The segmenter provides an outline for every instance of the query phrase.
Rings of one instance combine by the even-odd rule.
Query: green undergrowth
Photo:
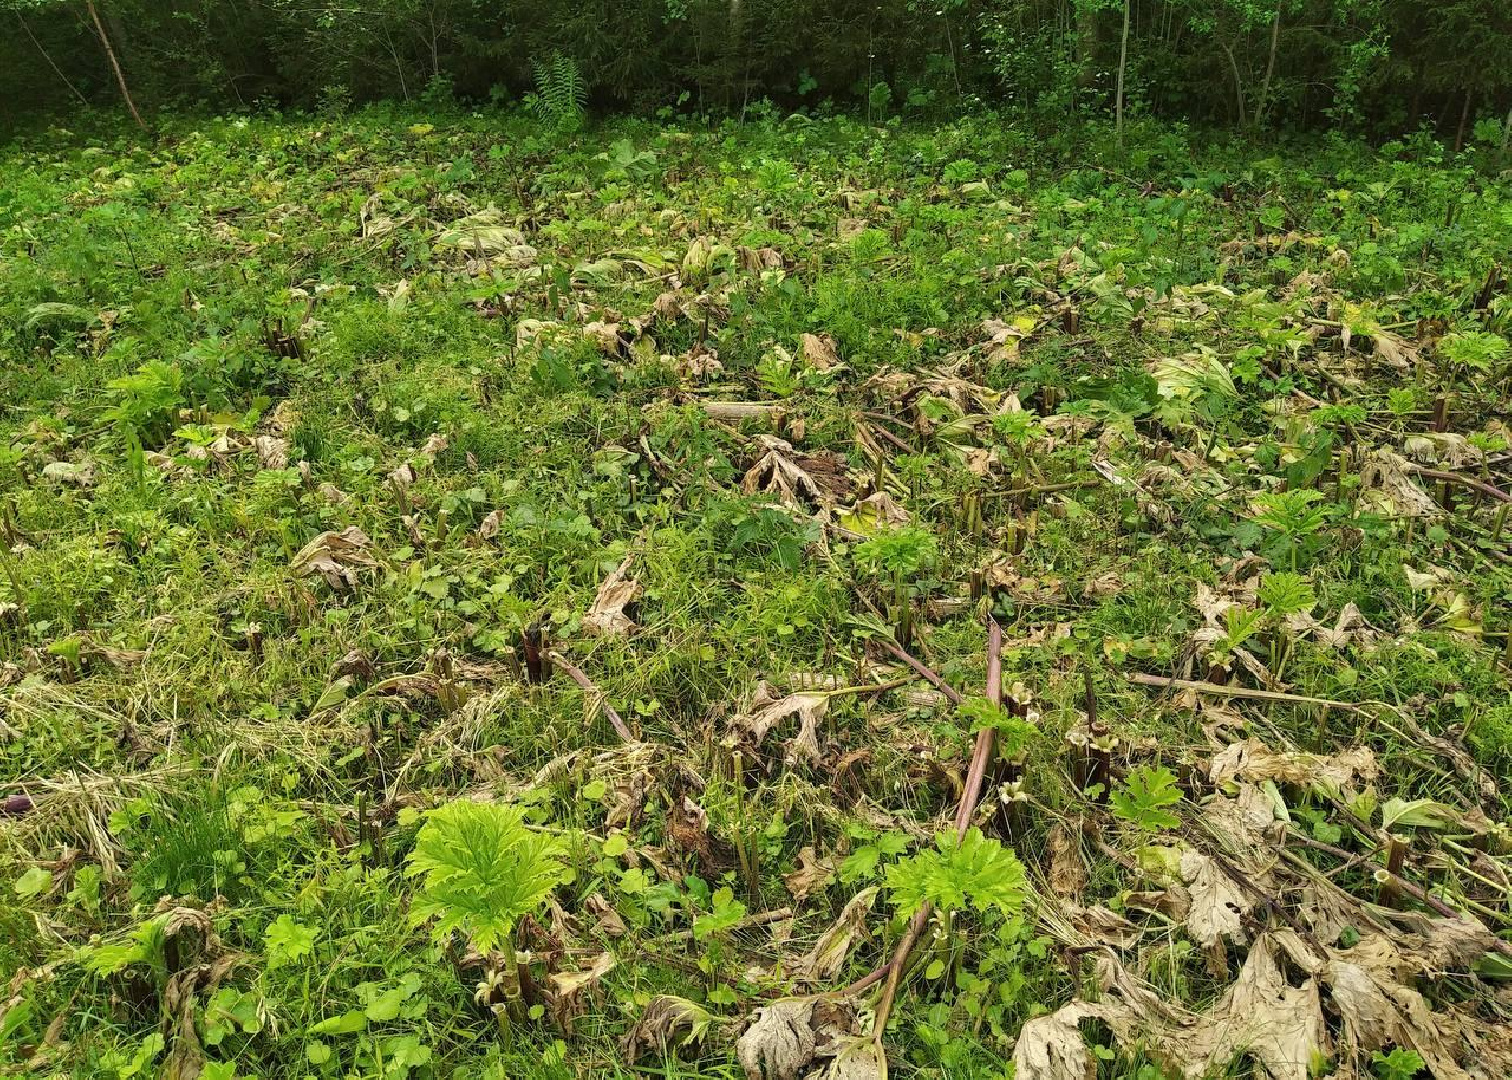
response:
[[[1512,187],[1428,142],[1258,150],[1147,130],[1119,157],[1090,132],[1085,160],[1058,160],[985,118],[921,131],[833,120],[685,129],[625,123],[554,137],[523,118],[369,112],[347,120],[181,118],[156,140],[52,131],[0,149],[0,526],[5,542],[0,632],[0,876],[14,892],[0,919],[0,1053],[17,1076],[742,1076],[742,1018],[794,992],[839,989],[888,960],[919,897],[937,904],[883,1039],[896,1076],[1006,1076],[1024,1023],[1096,993],[1098,937],[1056,907],[1070,849],[1083,876],[1073,901],[1120,919],[1113,948],[1164,997],[1198,1013],[1219,1002],[1258,927],[1284,928],[1292,900],[1247,909],[1248,933],[1211,940],[1150,897],[1182,887],[1159,867],[1197,841],[1210,800],[1263,789],[1285,830],[1359,858],[1275,843],[1375,911],[1423,906],[1379,890],[1391,835],[1410,834],[1400,875],[1500,932],[1509,915],[1501,790],[1512,752],[1506,666],[1512,537],[1505,528]],[[456,798],[516,807],[519,818],[475,823],[507,852],[541,837],[544,892],[507,917],[496,898],[480,956],[476,923],[421,924],[416,834]],[[1113,1015],[1082,1024],[1100,1075],[1154,1078],[1180,1054],[1123,1038]],[[1002,626],[1005,709],[953,707],[883,647],[895,640],[968,698],[983,695],[988,615]],[[976,726],[999,732],[978,834],[946,841]],[[1504,1005],[1472,977],[1425,990],[1432,1005],[1494,1026]],[[1213,755],[1248,738],[1294,764],[1221,773]],[[810,950],[861,893],[852,938],[816,974]],[[1405,1076],[1405,1037],[1356,1049],[1363,1068]],[[1237,1046],[1214,1071],[1265,1076],[1264,1059]],[[863,1036],[877,1001],[873,986],[842,1027]],[[655,1027],[659,994],[697,1008]],[[1211,684],[1195,692],[1134,681],[1136,675]]]

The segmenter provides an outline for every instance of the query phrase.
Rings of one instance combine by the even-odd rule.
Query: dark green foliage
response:
[[[572,127],[581,121],[587,102],[587,91],[576,62],[558,52],[549,61],[535,60],[532,65],[536,88],[534,107],[538,116],[549,124],[559,127]]]
[[[549,123],[576,122],[587,103],[648,113],[660,108],[741,113],[845,102],[877,124],[895,115],[926,117],[987,104],[1030,115],[1050,134],[1071,118],[1112,115],[1124,5],[1114,0],[881,0],[635,0],[578,4],[509,0],[376,0],[356,8],[330,0],[237,4],[221,0],[98,0],[102,25],[134,96],[144,106],[209,102],[219,107],[298,106],[337,116],[353,103],[385,98],[448,107],[456,97],[479,102],[529,98]],[[1124,85],[1125,111],[1252,127],[1365,125],[1392,133],[1433,125],[1458,144],[1474,139],[1507,148],[1501,125],[1512,89],[1512,15],[1502,0],[1460,0],[1429,4],[1407,0],[1130,0],[1131,31]],[[33,110],[118,102],[120,91],[84,0],[0,0],[0,119],[18,120]],[[1145,160],[1160,150],[1141,139],[1131,152]]]

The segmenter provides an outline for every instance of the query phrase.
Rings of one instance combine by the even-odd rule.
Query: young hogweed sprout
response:
[[[909,580],[935,565],[940,555],[938,543],[933,533],[919,526],[901,526],[881,533],[857,545],[855,551],[858,565],[877,579],[890,580],[893,588],[898,641],[906,646],[911,634],[911,606],[909,594]]]
[[[499,1022],[507,1029],[511,1014],[522,1015],[519,966],[514,946],[514,931],[519,919],[538,911],[555,888],[568,878],[564,848],[555,837],[528,829],[521,807],[459,799],[427,812],[409,859],[408,874],[422,879],[409,916],[415,925],[434,922],[433,935],[443,941],[460,932],[489,961],[485,982],[493,995],[504,999]]]

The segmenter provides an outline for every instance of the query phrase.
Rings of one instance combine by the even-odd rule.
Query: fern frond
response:
[[[567,126],[580,121],[586,109],[587,89],[578,65],[572,58],[556,52],[548,61],[532,57],[532,69],[536,85],[535,108],[538,116],[545,122],[560,126]]]

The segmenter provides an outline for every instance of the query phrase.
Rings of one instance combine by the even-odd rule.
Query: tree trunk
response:
[[[1131,11],[1132,0],[1124,0],[1122,29],[1119,62],[1116,83],[1115,122],[1116,141],[1120,152],[1124,147],[1124,112],[1125,80],[1128,44],[1130,33]]]
[[[1091,6],[1074,5],[1077,11],[1076,29],[1077,47],[1077,81],[1079,86],[1086,87],[1093,85],[1095,78],[1095,64],[1099,35],[1098,11]]]
[[[945,15],[944,20],[951,65],[951,70],[958,101],[962,100],[964,95],[959,77],[959,71],[949,16]]]
[[[1242,77],[1233,50],[1225,43],[1220,40],[1219,45],[1228,59],[1234,80],[1239,126],[1242,128],[1248,126],[1248,122]]]
[[[742,57],[744,47],[741,0],[729,0],[727,16],[727,46],[731,57]],[[868,93],[867,120],[869,125],[872,120],[870,98],[870,91],[873,85],[872,76],[872,27],[869,21],[867,30],[868,36],[868,73],[866,89]],[[733,104],[734,90],[734,83],[726,83],[726,108]],[[741,124],[744,124],[744,115],[749,92],[749,86],[743,88]],[[736,78],[737,64],[730,63],[730,79]],[[745,67],[749,66],[748,60]]]
[[[1282,6],[1278,0],[1275,15],[1272,23],[1268,62],[1255,110],[1254,121],[1257,127],[1262,125],[1269,103],[1269,95],[1277,58]]]
[[[1454,145],[1454,152],[1458,153],[1463,149],[1474,93],[1474,89],[1467,89],[1463,103]]]
[[[1408,122],[1414,129],[1420,125],[1424,87],[1424,73],[1421,67],[1414,64],[1412,92],[1408,107]]]
[[[122,96],[138,126],[145,131],[146,125],[133,100],[122,70],[108,36],[98,14],[93,0],[86,0],[87,9],[112,68]]]
[[[52,70],[59,77],[78,100],[87,107],[89,102],[82,93],[57,65],[49,54],[35,36],[25,19],[18,10],[17,17],[24,32]]]
[[[404,72],[403,62],[394,45],[390,33],[385,25],[383,35],[385,47],[395,64],[396,72],[405,102],[411,101]]]
[[[439,63],[439,42],[438,33],[435,22],[434,9],[428,10],[428,19],[430,31],[429,39],[432,64],[432,79],[439,78],[441,73]]]
[[[1509,108],[1508,114],[1503,126],[1501,144],[1501,149],[1504,154],[1512,147],[1512,108]]]

